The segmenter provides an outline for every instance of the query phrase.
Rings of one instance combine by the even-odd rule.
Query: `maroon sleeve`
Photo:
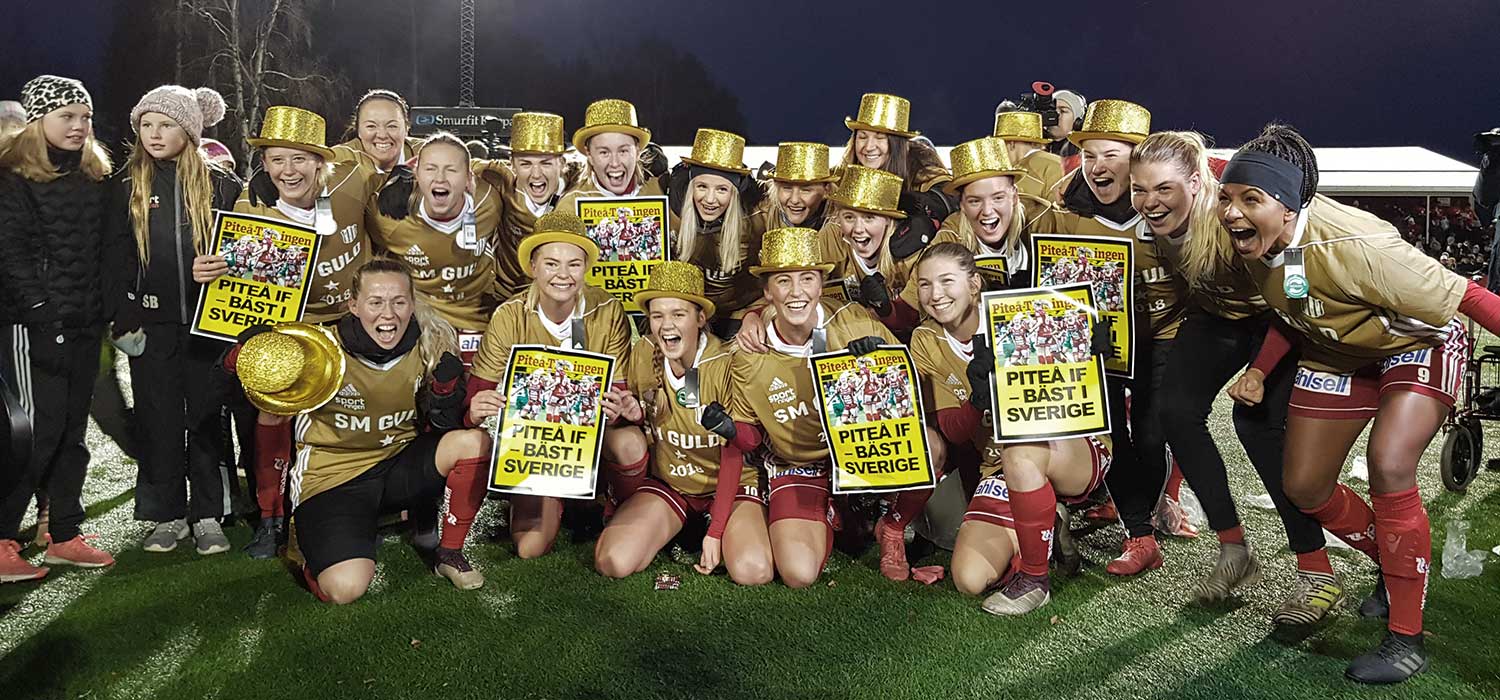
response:
[[[469,374],[466,386],[466,394],[464,406],[465,410],[464,421],[465,426],[470,428],[479,427],[471,422],[468,409],[475,395],[480,391],[491,390],[497,388],[499,383],[481,378],[471,373]]]
[[[885,316],[880,317],[880,321],[893,333],[909,333],[920,323],[920,317],[916,310],[899,297],[892,300],[890,313]]]
[[[718,480],[710,510],[710,520],[707,535],[716,539],[722,538],[733,507],[734,500],[743,471],[743,454],[737,444],[739,439],[721,446],[721,465],[717,476]]]
[[[1265,338],[1257,355],[1250,365],[1250,369],[1256,369],[1264,375],[1269,375],[1286,355],[1291,348],[1291,342],[1275,323],[1268,326]]]
[[[982,416],[979,409],[966,401],[961,407],[943,409],[938,411],[938,420],[941,433],[949,441],[957,444],[961,444],[972,441],[981,423]]]
[[[1500,298],[1474,282],[1470,280],[1457,310],[1478,323],[1493,334],[1500,335]]]

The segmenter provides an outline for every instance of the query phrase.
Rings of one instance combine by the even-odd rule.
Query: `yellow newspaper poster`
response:
[[[611,376],[615,359],[606,355],[531,345],[513,346],[504,380],[505,405],[494,440],[490,469],[489,490],[500,493],[590,499],[595,497],[604,423],[601,399]]]
[[[634,300],[635,293],[645,288],[651,272],[658,262],[667,259],[668,251],[667,239],[668,199],[664,195],[620,198],[578,198],[577,214],[583,222],[590,237],[600,248],[600,257],[587,274],[586,282],[609,293],[622,302],[629,313],[642,313]]]
[[[256,325],[300,321],[306,304],[311,273],[311,261],[316,260],[319,237],[311,227],[259,216],[217,211],[211,252],[224,257],[229,269],[222,277],[202,287],[191,330],[193,334],[233,342],[243,330]]]
[[[1104,384],[1104,359],[1091,353],[1091,324],[1096,315],[1090,285],[1080,284],[1063,287],[996,291],[982,294],[985,327],[995,356],[993,422],[993,437],[998,442],[1018,442],[1109,433],[1110,420]]]
[[[818,394],[821,421],[833,462],[833,493],[884,492],[933,487],[936,483],[927,445],[922,404],[914,380],[914,366],[907,348],[892,344],[860,357],[846,351],[813,355],[811,365]]]
[[[1003,254],[986,254],[975,256],[976,267],[984,281],[985,289],[1000,289],[1008,287],[1009,273],[1008,264],[1006,258]]]
[[[1113,358],[1106,362],[1106,370],[1111,374],[1128,378],[1133,377],[1134,367],[1131,339],[1135,328],[1133,247],[1130,241],[1122,239],[1054,234],[1050,235],[1037,234],[1032,236],[1033,284],[1037,287],[1048,287],[1080,283],[1090,283],[1098,311],[1112,320],[1111,335],[1115,350]]]

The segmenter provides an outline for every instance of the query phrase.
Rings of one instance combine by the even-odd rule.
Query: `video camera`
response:
[[[1043,81],[1037,81],[1032,84],[1032,92],[1023,93],[1017,101],[1006,100],[997,106],[996,113],[1015,111],[1033,112],[1041,115],[1043,130],[1059,125],[1060,117],[1054,95],[1056,88],[1050,83]],[[1074,129],[1080,128],[1082,115],[1075,115]]]

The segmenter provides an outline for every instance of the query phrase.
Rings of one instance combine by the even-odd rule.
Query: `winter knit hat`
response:
[[[226,108],[223,98],[217,91],[205,87],[194,89],[173,85],[166,85],[155,88],[146,94],[131,111],[130,121],[133,131],[138,131],[141,116],[149,111],[163,114],[177,122],[189,135],[194,145],[200,144],[204,128],[215,126],[224,116]]]
[[[1081,118],[1084,114],[1086,110],[1086,101],[1082,95],[1076,92],[1069,90],[1058,90],[1053,96],[1055,101],[1063,102],[1069,105],[1076,118]]]
[[[22,103],[26,111],[27,123],[34,122],[54,110],[73,104],[83,104],[92,110],[92,98],[81,82],[74,79],[50,75],[41,75],[27,82],[22,89]]]

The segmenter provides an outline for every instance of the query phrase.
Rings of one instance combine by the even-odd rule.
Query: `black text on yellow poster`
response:
[[[648,279],[657,262],[667,259],[668,200],[664,195],[622,198],[578,198],[577,214],[584,224],[590,237],[600,249],[600,256],[586,276],[587,283],[610,293],[623,303],[628,312],[637,313],[641,311],[634,301],[635,293],[645,288]]]
[[[1079,283],[1090,283],[1100,313],[1112,320],[1111,332],[1115,353],[1105,366],[1110,374],[1133,378],[1134,363],[1131,340],[1135,327],[1135,311],[1133,301],[1135,293],[1133,249],[1130,240],[1057,234],[1032,236],[1033,284],[1037,287],[1049,287]]]
[[[1096,314],[1089,284],[1080,284],[1061,287],[987,292],[982,297],[985,327],[995,356],[994,380],[993,435],[997,442],[1017,442],[1108,433],[1110,428],[1102,357],[1091,353],[1091,325]]]
[[[604,422],[601,401],[613,369],[614,359],[606,355],[554,349],[536,345],[516,345],[512,350],[505,377],[504,394],[506,401],[495,437],[490,470],[489,490],[501,493],[589,499],[595,496]]]
[[[229,271],[210,284],[203,285],[191,330],[193,334],[232,341],[244,330],[256,325],[300,321],[306,304],[312,261],[316,259],[319,237],[312,228],[259,216],[217,211],[211,250],[225,259]]]
[[[1008,263],[1006,257],[1002,254],[975,255],[975,263],[978,270],[984,280],[986,289],[996,289],[1008,287]]]
[[[845,351],[812,356],[811,364],[821,409],[820,414],[834,468],[833,489],[836,493],[896,491],[934,486],[935,480],[928,450],[921,399],[914,382],[914,365],[905,346],[884,346],[861,357]]]

